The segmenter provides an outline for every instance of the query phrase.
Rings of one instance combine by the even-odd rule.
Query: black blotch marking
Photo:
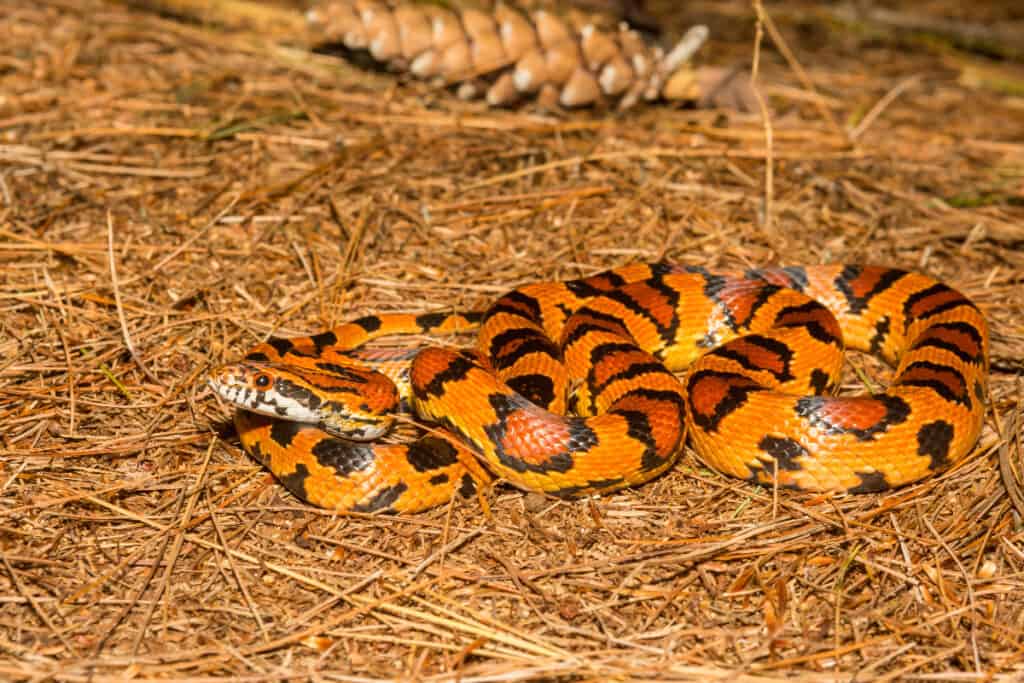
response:
[[[528,400],[546,409],[556,400],[554,381],[549,376],[540,374],[527,374],[512,378],[507,381],[508,386]]]
[[[581,418],[575,418],[569,420],[568,424],[569,428],[569,451],[587,451],[596,447],[599,443],[599,438],[596,432],[586,424],[585,420]]]
[[[489,351],[489,356],[495,369],[502,370],[512,366],[522,358],[531,354],[540,353],[560,362],[562,357],[560,350],[556,344],[545,336],[541,331],[529,328],[510,328],[496,335],[492,338]]]
[[[477,485],[476,482],[470,474],[466,473],[462,475],[462,476],[460,485],[458,491],[463,498],[469,498],[475,494],[477,489]]]
[[[415,321],[420,328],[425,331],[429,331],[443,324],[452,314],[444,312],[431,312],[422,314],[416,316]]]
[[[642,281],[644,285],[659,294],[659,302],[662,302],[670,308],[672,312],[668,324],[661,324],[659,316],[652,313],[650,307],[636,300],[625,290],[617,290],[607,293],[607,297],[618,302],[636,314],[652,323],[658,331],[661,338],[668,340],[674,339],[679,323],[678,317],[679,295],[678,290],[670,286],[659,277]]]
[[[630,354],[635,353],[642,350],[632,343],[624,341],[613,341],[599,344],[591,349],[590,356],[590,361],[592,365],[596,365],[602,362],[608,356],[615,353]]]
[[[479,366],[468,357],[460,354],[451,361],[445,369],[433,376],[425,386],[413,386],[417,398],[424,400],[429,396],[441,397],[445,392],[444,383],[464,380],[469,372]]]
[[[772,283],[766,282],[757,286],[755,298],[749,306],[744,306],[745,319],[740,320],[735,317],[734,302],[732,297],[741,293],[733,286],[733,280],[719,276],[707,276],[704,293],[715,302],[725,319],[727,325],[733,332],[739,332],[742,328],[746,328],[755,317],[759,309],[769,301],[782,287]],[[730,299],[723,298],[723,291],[730,293]]]
[[[605,294],[609,290],[602,288],[598,288],[585,279],[581,280],[574,280],[565,282],[564,285],[572,294],[579,298],[591,298]]]
[[[892,269],[888,270],[881,275],[871,289],[860,297],[854,293],[850,283],[860,277],[865,269],[861,266],[847,265],[834,282],[835,286],[845,296],[850,312],[854,314],[860,314],[866,309],[872,299],[893,285],[907,273],[903,271]]]
[[[950,323],[938,323],[930,326],[919,335],[910,348],[917,349],[928,347],[939,348],[951,352],[964,362],[978,364],[982,363],[984,354],[982,337],[979,331],[971,324],[960,322],[952,322]],[[932,332],[940,330],[947,330],[970,337],[977,347],[978,353],[973,355],[956,344],[934,336]]]
[[[904,304],[905,325],[908,326],[915,319],[919,320],[929,318],[949,310],[965,306],[978,310],[971,301],[955,290],[941,283],[938,283],[908,297]],[[912,311],[918,303],[926,299],[946,294],[955,295],[949,300],[931,307],[913,316]]]
[[[719,296],[728,283],[728,279],[723,276],[709,273],[704,273],[704,280],[703,293],[718,304],[721,304]]]
[[[382,321],[380,317],[372,315],[370,316],[365,316],[352,321],[352,324],[359,326],[367,333],[372,333],[380,329],[382,325]]]
[[[575,309],[564,303],[555,303],[555,308],[559,310],[562,314],[563,318],[566,319],[574,313]]]
[[[283,355],[287,354],[294,348],[294,344],[289,339],[283,338],[270,338],[266,343],[273,348],[278,354]]]
[[[701,267],[693,266],[681,266],[670,261],[657,261],[649,264],[648,267],[652,278],[660,278],[666,275],[676,273],[693,273],[702,274],[707,271]]]
[[[603,295],[628,283],[626,279],[612,270],[607,270],[590,276],[564,282],[564,287],[577,296],[585,298]],[[652,264],[649,269],[652,276],[658,275],[657,268]]]
[[[627,423],[627,435],[644,445],[644,452],[641,457],[640,470],[644,472],[659,468],[669,458],[673,457],[678,450],[685,432],[685,404],[682,396],[674,392],[639,388],[626,393],[619,401],[635,397],[640,397],[649,401],[667,404],[674,413],[679,438],[675,443],[667,445],[663,453],[659,454],[658,445],[654,438],[649,413],[638,411],[613,408],[608,412],[624,416]],[[595,433],[595,445],[596,447],[597,438]]]
[[[884,404],[886,411],[885,415],[873,425],[867,428],[854,428],[834,423],[829,418],[827,411],[822,409],[838,399],[832,397],[814,396],[801,397],[797,402],[795,409],[796,414],[807,421],[810,426],[820,429],[829,434],[851,434],[862,441],[871,441],[879,434],[883,433],[891,426],[905,422],[912,411],[908,403],[899,397],[883,394],[872,398]]]
[[[282,475],[278,477],[279,480],[285,488],[302,501],[308,502],[305,483],[310,474],[308,469],[303,463],[296,463],[294,471],[286,475]]]
[[[908,365],[894,383],[901,386],[913,386],[931,389],[948,401],[971,407],[971,403],[964,376],[958,370],[951,366],[924,361],[918,361]],[[920,369],[950,378],[959,385],[958,389],[952,388],[945,382],[937,378],[905,378],[916,369]]]
[[[504,295],[484,314],[483,319],[487,320],[499,313],[506,313],[524,318],[540,324],[542,316],[539,302],[534,298],[522,292],[515,290]]]
[[[646,413],[639,411],[618,410],[613,412],[624,417],[627,425],[627,434],[645,447],[641,459],[641,471],[647,471],[655,468],[664,462],[664,458],[660,457],[656,449],[657,445],[653,437],[649,418]]]
[[[663,364],[652,361],[648,363],[642,362],[631,363],[623,369],[607,377],[604,383],[599,385],[595,383],[593,376],[596,368],[592,365],[588,378],[588,384],[595,399],[603,390],[618,381],[632,379],[642,375],[655,374],[667,374],[667,370]]]
[[[691,375],[687,382],[687,393],[690,398],[690,410],[695,424],[706,431],[715,432],[721,421],[730,414],[740,408],[747,402],[749,394],[765,390],[746,376],[734,373],[726,373],[707,370],[703,370]],[[693,402],[694,390],[705,378],[712,378],[729,383],[726,393],[715,405],[713,414],[709,416],[698,411]]]
[[[440,473],[433,476],[429,479],[429,483],[434,486],[437,486],[448,483],[449,479],[449,475],[446,473]]]
[[[260,447],[259,443],[253,443],[250,447],[246,449],[249,454],[265,466],[269,466],[270,458],[268,454],[264,453]],[[237,426],[236,431],[237,433]]]
[[[437,437],[425,436],[423,438],[409,445],[406,452],[406,458],[410,465],[418,472],[427,472],[455,464],[458,460],[456,449],[448,442]]]
[[[879,354],[884,347],[887,338],[891,331],[891,321],[888,316],[884,316],[875,323],[875,331],[869,343],[869,351],[874,354]]]
[[[943,469],[949,465],[949,448],[954,435],[954,426],[943,420],[937,420],[923,425],[917,434],[918,446],[918,454],[930,457],[929,469],[933,471]]]
[[[252,352],[254,353],[247,354],[244,358],[244,360],[256,362],[270,362],[271,359],[263,352]]]
[[[766,436],[759,442],[758,447],[774,459],[780,470],[797,471],[803,469],[795,458],[808,456],[809,452],[798,442],[789,438]]]
[[[733,360],[745,368],[754,371],[761,371],[768,372],[781,382],[789,381],[794,378],[790,370],[790,363],[793,357],[793,351],[785,344],[777,340],[754,334],[744,335],[739,341],[745,344],[759,347],[781,361],[783,368],[777,372],[771,368],[760,365],[755,361],[742,349],[740,344],[728,343],[711,352],[712,355]]]
[[[612,488],[621,487],[626,481],[624,477],[618,477],[616,478],[611,478],[589,481],[584,484],[566,487],[549,492],[552,496],[565,499],[569,499],[599,491],[606,491]]]
[[[354,512],[372,512],[381,511],[394,512],[390,507],[408,489],[408,485],[402,481],[392,486],[382,489],[370,499],[356,505],[350,509]]]
[[[883,473],[879,472],[861,473],[863,472],[854,472],[860,478],[861,483],[848,489],[848,492],[857,494],[862,493],[872,493],[883,492],[891,488]]]
[[[793,482],[785,483],[775,481],[774,472],[768,467],[755,464],[746,464],[751,471],[751,475],[744,480],[758,486],[766,486],[764,485],[777,486],[781,489],[802,490],[802,487],[798,484]]]
[[[831,379],[829,374],[821,369],[816,368],[812,370],[810,377],[810,386],[814,393],[819,395],[827,393],[831,388]]]
[[[976,380],[974,386],[974,393],[976,397],[979,402],[984,402],[985,398],[985,392],[983,384],[979,381]]]
[[[328,362],[317,362],[316,366],[318,370],[332,375],[340,379],[354,383],[363,384],[369,383],[366,377],[366,371],[358,371],[346,366]]]
[[[333,469],[339,477],[346,478],[356,472],[368,470],[373,464],[375,460],[375,455],[371,445],[338,438],[323,438],[312,447],[311,452],[319,465]]]
[[[561,346],[566,349],[591,332],[605,332],[617,335],[627,339],[632,339],[631,335],[620,317],[608,314],[589,308],[582,308],[575,314],[582,322],[572,324],[570,331],[562,340]]]
[[[270,435],[271,439],[279,446],[283,449],[289,448],[293,440],[302,428],[302,424],[296,422],[284,420],[276,420],[271,424]]]
[[[504,465],[517,472],[535,472],[539,473],[554,472],[564,473],[572,469],[574,463],[570,452],[561,452],[550,455],[543,463],[537,464],[524,461],[514,453],[508,453],[503,446],[508,429],[507,420],[510,415],[519,410],[533,406],[520,396],[494,393],[487,398],[497,417],[497,422],[484,426],[484,431],[493,444],[497,458]],[[569,418],[569,422],[576,421],[582,422],[581,418]],[[571,426],[569,443],[572,444],[572,429]]]
[[[772,283],[768,283],[758,289],[753,303],[749,309],[746,320],[736,322],[740,322],[744,327],[749,326],[756,316],[759,309],[763,306],[778,292],[783,288],[780,286]]]
[[[311,336],[310,339],[315,346],[318,354],[322,354],[324,350],[328,347],[336,345],[338,341],[336,334],[330,330]]]
[[[805,328],[811,337],[823,343],[837,346],[841,346],[842,340],[825,327],[819,320],[808,318],[808,314],[822,312],[826,317],[834,319],[834,315],[823,305],[815,301],[810,301],[803,304],[782,308],[777,314],[775,320],[775,326],[783,328]],[[794,316],[795,319],[791,322],[786,321],[787,316]]]

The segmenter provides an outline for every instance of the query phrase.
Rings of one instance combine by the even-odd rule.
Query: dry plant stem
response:
[[[1016,405],[1009,415],[1002,423],[1000,430],[1004,442],[999,446],[999,463],[1002,482],[1012,504],[1020,517],[1024,519],[1024,493],[1022,489],[1024,482],[1024,453],[1021,434],[1022,427],[1021,418],[1024,413],[1024,384],[1018,378]]]
[[[977,621],[978,617],[972,578],[963,565],[958,556],[950,547],[946,540],[937,532],[928,516],[919,510],[920,515],[923,522],[957,567],[963,577],[968,595],[969,605],[968,615],[970,620],[970,641],[976,673],[981,674],[981,664],[977,641]]]
[[[202,490],[202,486],[205,481],[209,463],[216,441],[211,439],[198,476],[198,483],[188,500],[178,529],[174,536],[174,542],[169,556],[166,561],[164,574],[155,594],[149,604],[149,608],[144,617],[142,627],[137,632],[131,648],[133,655],[137,655],[151,623],[152,616],[157,606],[168,592],[174,567],[178,559],[185,536],[185,532],[189,526],[193,510]]]
[[[774,150],[773,129],[770,113],[759,86],[760,49],[762,44],[765,19],[766,14],[761,0],[754,0],[754,8],[757,18],[751,72],[751,81],[752,91],[757,102],[761,116],[764,129],[765,169],[764,205],[763,226],[766,232],[771,233],[773,229],[774,199]]]
[[[457,549],[478,536],[482,533],[483,529],[477,529],[464,534],[449,542],[445,542],[447,535],[448,526],[446,525],[445,530],[442,534],[442,547],[425,559],[412,570],[409,575],[409,579],[414,579],[431,565],[435,562],[439,563],[442,573],[443,569],[444,559],[448,553]],[[454,503],[450,503],[448,507],[450,510]]]
[[[825,106],[818,90],[802,65],[777,27],[770,13],[764,10],[762,3],[758,0],[755,8],[758,19],[763,25],[769,36],[799,80],[801,84],[806,90],[814,95],[812,102],[818,110],[820,116],[832,129],[837,135],[847,135],[839,124],[831,110]]]
[[[0,554],[0,559],[10,578],[13,585],[19,594],[23,596],[30,605],[33,611],[54,636],[59,639],[67,650],[74,656],[78,656],[77,650],[66,637],[61,629],[55,625],[47,612],[39,603],[32,593],[28,591],[6,555]]]
[[[120,627],[129,613],[134,609],[149,586],[159,567],[159,563],[154,562],[138,583],[134,594],[125,604],[121,611],[116,615],[103,634],[97,641],[92,653],[92,657],[97,657],[104,649],[108,641]],[[158,558],[163,556],[171,540],[172,536],[169,528],[162,532],[162,542],[157,553]],[[186,499],[183,491],[177,500],[176,513],[181,511]],[[97,503],[101,500],[93,497],[87,497],[87,499]]]
[[[134,346],[127,324],[120,292],[114,254],[114,231],[112,219],[112,214],[108,209],[107,216],[107,240],[109,267],[118,316],[124,341],[127,348],[134,362],[153,383],[158,386],[166,386],[153,375],[142,361]]]
[[[246,582],[239,569],[234,557],[230,554],[225,554],[224,558],[228,563],[235,581],[260,631],[264,641],[272,640],[258,608],[252,598]],[[229,547],[211,502],[207,499],[208,515],[214,528],[218,541],[222,547]],[[211,441],[211,446],[215,443]]]
[[[855,128],[848,133],[849,137],[851,141],[855,141],[869,128],[888,106],[907,90],[917,85],[921,79],[917,74],[900,81],[881,98],[865,115]]]
[[[66,306],[62,296],[57,290],[48,270],[44,270],[43,275],[48,288],[59,306],[63,319],[60,324],[54,327],[60,339],[66,365],[68,392],[68,436],[74,438],[76,429],[76,372],[72,361],[71,353],[63,327],[71,324],[70,307]]]

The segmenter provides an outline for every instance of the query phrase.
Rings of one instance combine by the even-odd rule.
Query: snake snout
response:
[[[244,374],[240,373],[236,366],[227,365],[218,367],[211,371],[206,384],[217,394],[226,401],[233,403],[239,403],[239,395],[247,389],[247,384]]]

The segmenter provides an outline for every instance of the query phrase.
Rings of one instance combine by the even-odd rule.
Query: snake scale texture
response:
[[[457,493],[468,495],[495,475],[519,487],[565,497],[603,493],[645,482],[669,469],[681,455],[687,435],[700,460],[719,472],[764,484],[814,491],[878,492],[909,483],[950,466],[970,452],[981,430],[988,372],[989,329],[980,310],[960,292],[921,274],[875,266],[835,265],[759,269],[731,275],[665,263],[632,264],[573,281],[531,283],[502,296],[485,314],[370,315],[314,336],[271,340],[250,350],[243,361],[215,369],[210,383],[222,397],[239,407],[234,420],[244,449],[266,465],[299,499],[337,510],[413,512],[441,504]],[[875,353],[896,368],[886,391],[864,396],[835,396],[845,348]],[[373,349],[363,345],[378,337],[477,329],[476,349],[426,348]],[[406,444],[376,442],[402,410],[435,425],[425,436]]]

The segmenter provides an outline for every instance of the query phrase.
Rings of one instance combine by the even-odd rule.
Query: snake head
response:
[[[208,384],[224,400],[246,411],[296,422],[315,424],[336,435],[355,440],[372,440],[384,435],[393,423],[392,412],[396,410],[399,402],[398,390],[387,377],[375,371],[346,367],[331,371],[271,363],[245,361],[221,366],[211,372]]]

